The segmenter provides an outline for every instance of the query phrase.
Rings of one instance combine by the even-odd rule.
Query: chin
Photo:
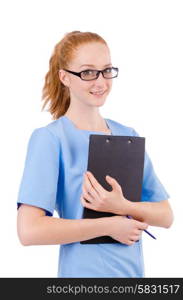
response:
[[[106,100],[104,99],[100,100],[102,101],[96,101],[92,103],[90,101],[89,105],[90,103],[90,106],[99,107],[103,106],[105,104]]]

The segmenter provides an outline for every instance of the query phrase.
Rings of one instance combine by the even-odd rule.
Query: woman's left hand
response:
[[[129,202],[124,196],[121,187],[115,179],[107,175],[106,177],[106,181],[112,186],[112,191],[109,192],[102,187],[91,172],[87,171],[84,175],[84,179],[82,188],[82,192],[83,192],[80,199],[83,206],[90,209],[103,212],[109,212],[120,215],[126,215],[127,213]]]

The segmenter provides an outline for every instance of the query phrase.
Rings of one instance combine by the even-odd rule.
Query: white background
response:
[[[182,255],[183,251],[182,234],[183,221],[182,172],[183,165],[182,152],[182,139],[183,63],[183,1],[173,0],[156,0],[96,1],[74,0],[60,1],[56,0],[22,1],[1,1],[0,8],[0,48],[1,116],[0,120],[1,152],[0,159],[1,181],[0,232],[0,277],[57,277],[58,252],[59,246],[33,246],[25,247],[21,245],[18,239],[16,229],[16,201],[24,164],[28,139],[35,128],[44,126],[53,120],[49,112],[41,112],[41,94],[45,75],[48,69],[48,62],[56,43],[61,40],[65,33],[75,30],[96,32],[104,37],[110,47],[113,65],[119,67],[119,77],[114,80],[113,89],[101,111],[104,117],[109,118],[136,129],[140,135],[146,137],[146,148],[152,160],[156,173],[171,196],[170,200],[174,213],[175,218],[174,223],[170,229],[150,227],[151,232],[158,237],[156,241],[143,233],[146,277],[183,277],[183,264]]]

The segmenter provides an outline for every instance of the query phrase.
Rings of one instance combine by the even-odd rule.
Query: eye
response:
[[[85,76],[92,75],[96,72],[93,70],[85,70],[83,72],[82,70],[82,74]]]
[[[111,73],[113,69],[112,67],[108,68],[107,68],[103,71],[106,73]]]

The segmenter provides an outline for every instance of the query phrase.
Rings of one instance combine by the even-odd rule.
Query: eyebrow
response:
[[[80,68],[85,66],[90,67],[96,67],[94,65],[90,64],[84,64],[80,66]],[[113,64],[111,63],[105,65],[102,67],[106,67]]]

